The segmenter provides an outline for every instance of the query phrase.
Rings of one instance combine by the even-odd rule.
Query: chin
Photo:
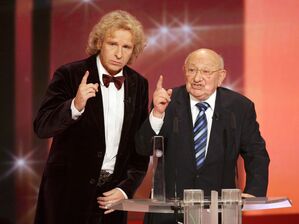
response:
[[[194,88],[191,92],[193,95],[197,97],[200,96],[204,95],[204,92],[200,90],[196,90]]]
[[[196,93],[191,93],[193,96],[194,97],[199,100],[201,100],[201,101],[206,99],[206,94],[202,93],[198,93],[194,92]]]
[[[109,73],[114,74],[114,75],[118,73],[123,67],[118,67],[114,66],[109,68]]]

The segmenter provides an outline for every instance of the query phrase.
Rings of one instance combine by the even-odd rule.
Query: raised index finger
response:
[[[163,77],[164,76],[160,75],[159,79],[156,85],[157,90],[158,89],[162,89],[163,87]]]
[[[81,84],[86,84],[87,83],[87,79],[89,75],[89,71],[86,71],[81,81]]]

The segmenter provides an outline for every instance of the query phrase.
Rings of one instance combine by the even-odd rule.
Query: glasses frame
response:
[[[221,68],[216,70],[209,71],[211,70],[204,69],[200,69],[195,67],[194,70],[195,71],[190,71],[191,68],[186,68],[187,75],[188,74],[192,76],[196,76],[198,73],[199,71],[201,75],[206,78],[210,78],[213,73],[218,72],[224,69]]]

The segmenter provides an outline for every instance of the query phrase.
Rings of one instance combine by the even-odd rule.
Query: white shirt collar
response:
[[[204,101],[201,101],[196,98],[190,94],[189,93],[190,99],[190,103],[192,109],[197,103],[202,102],[207,102],[212,110],[213,112],[215,108],[216,94],[217,91],[215,90],[209,98]]]
[[[101,62],[99,55],[96,58],[96,63],[98,71],[99,77],[99,78],[101,85],[104,85],[102,77],[102,74],[105,74],[110,75],[104,67]],[[119,76],[123,76],[123,68],[120,72],[115,75],[115,77]]]

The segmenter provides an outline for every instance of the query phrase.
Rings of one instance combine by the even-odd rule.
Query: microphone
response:
[[[124,99],[123,103],[124,102],[126,104],[130,104],[131,102],[131,97],[128,97],[128,99]]]
[[[218,112],[215,112],[212,118],[213,120],[214,118],[217,122],[219,120],[220,116]]]
[[[179,131],[179,121],[177,108],[179,103],[176,100],[175,103],[174,111],[173,126],[173,131],[172,129],[174,136],[175,134],[175,138],[180,138],[178,137]],[[177,191],[177,180],[178,174],[177,167],[175,164],[174,179],[174,200],[176,201],[178,200]],[[174,161],[178,158],[178,154],[177,147],[175,149]],[[174,210],[175,216],[177,221],[178,217],[178,214],[176,210]]]

